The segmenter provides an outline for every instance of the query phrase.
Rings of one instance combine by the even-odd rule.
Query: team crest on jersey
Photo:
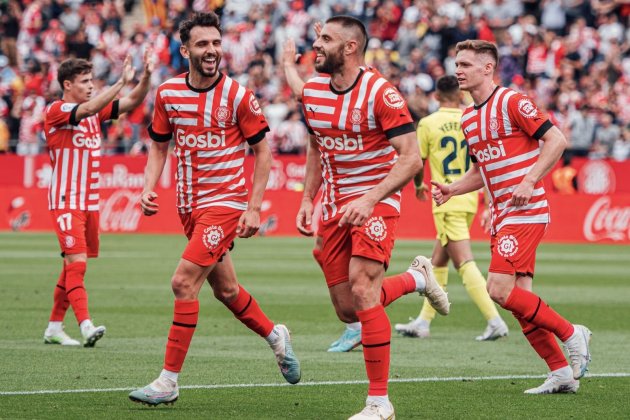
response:
[[[491,131],[496,132],[499,130],[499,121],[498,119],[493,117],[493,118],[490,119],[489,123],[489,127]]]
[[[65,237],[65,247],[68,248],[72,248],[76,245],[76,241],[74,237],[69,235],[68,235],[66,236]]]
[[[398,109],[403,108],[405,103],[404,100],[397,90],[391,87],[384,90],[383,97],[384,101],[387,106],[391,108]]]
[[[217,121],[220,122],[225,122],[229,120],[231,116],[231,112],[229,108],[225,106],[220,106],[215,110],[214,115]]]
[[[360,108],[353,108],[350,115],[350,120],[352,124],[357,125],[358,125],[362,123],[364,119]]]
[[[202,238],[204,245],[211,251],[215,249],[219,244],[224,237],[224,232],[221,226],[211,225],[205,229]]]
[[[250,96],[249,101],[249,107],[253,114],[257,115],[261,115],[262,111],[260,106],[253,92]]]
[[[531,100],[527,98],[522,98],[518,103],[518,109],[521,114],[522,115],[526,118],[532,118],[536,116],[537,114],[537,110]]]
[[[512,235],[507,235],[502,237],[498,240],[497,249],[498,253],[503,257],[510,257],[516,254],[518,250],[518,242],[516,238]]]
[[[380,242],[384,240],[387,236],[387,227],[382,217],[371,217],[364,225],[364,230],[367,236],[374,241]]]

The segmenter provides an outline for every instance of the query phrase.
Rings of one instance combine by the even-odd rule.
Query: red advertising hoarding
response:
[[[598,242],[630,244],[630,183],[622,182],[630,173],[630,163],[585,162],[580,162],[581,171],[579,176],[585,187],[604,194],[589,194],[561,195],[550,192],[548,198],[552,211],[552,221],[545,240],[561,242]],[[175,208],[174,159],[169,160],[158,187],[160,212],[152,217],[142,216],[138,202],[143,183],[143,173],[147,157],[104,157],[101,167],[101,231],[110,232],[182,233]],[[0,157],[0,230],[52,231],[52,222],[47,207],[47,188],[52,171],[48,157],[44,155],[26,158],[7,155]],[[275,160],[263,204],[261,233],[267,235],[296,235],[295,218],[300,202],[305,161],[303,157],[280,157]],[[435,235],[429,202],[420,202],[413,197],[413,187],[407,186],[403,194],[402,213],[397,236],[401,238],[432,239]],[[472,230],[472,239],[483,239],[487,237],[476,222]],[[247,158],[246,172],[252,174],[253,158]]]

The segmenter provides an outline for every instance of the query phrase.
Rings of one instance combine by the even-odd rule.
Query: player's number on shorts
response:
[[[465,149],[466,156],[465,171],[468,171],[470,164],[470,156],[468,153],[468,145],[466,140],[462,140],[459,144],[459,149],[458,144],[456,139],[449,136],[441,138],[440,145],[443,149],[447,148],[449,144],[452,144],[453,151],[449,153],[443,161],[443,171],[444,175],[457,175],[461,174],[461,168],[450,168],[450,164],[457,159],[458,151],[462,149]]]
[[[57,222],[61,231],[65,231],[73,229],[72,228],[72,214],[70,213],[65,213],[61,215],[57,218]]]

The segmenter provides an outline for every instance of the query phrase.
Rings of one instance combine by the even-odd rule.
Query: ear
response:
[[[66,79],[66,80],[63,81],[63,85],[62,87],[63,91],[70,90],[70,89],[72,85],[72,81]]]
[[[181,44],[183,45],[180,45],[180,52],[183,57],[187,59],[191,58],[190,57],[187,47],[186,48],[185,44]]]
[[[346,55],[350,55],[354,54],[357,50],[358,46],[358,42],[354,40],[350,40],[346,42],[344,47],[344,51]]]
[[[485,75],[494,73],[495,65],[493,62],[487,62],[485,66],[484,65]]]

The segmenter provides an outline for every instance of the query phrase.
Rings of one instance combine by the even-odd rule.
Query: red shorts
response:
[[[505,274],[515,274],[526,275],[533,277],[535,265],[536,250],[545,233],[547,224],[519,224],[517,225],[506,225],[495,235],[491,236],[491,259],[489,272]]]
[[[56,209],[51,211],[53,222],[62,253],[64,255],[80,254],[85,253],[90,258],[98,256],[99,250],[99,211],[65,210]]]
[[[323,238],[323,243],[321,256],[323,263],[322,268],[329,288],[338,284],[348,281],[349,275],[349,264],[352,256],[358,256],[384,263],[385,269],[388,266],[395,240],[395,234],[399,217],[391,206],[380,204],[375,207],[371,217],[360,227],[347,224],[342,227],[337,226],[342,215],[338,214],[331,220],[324,221],[320,224],[318,232]]]
[[[185,233],[189,240],[188,244],[181,257],[202,267],[208,267],[219,261],[224,254],[230,249],[235,238],[239,219],[244,211],[225,207],[210,207],[202,209],[194,210],[190,213],[183,213],[179,214]]]

